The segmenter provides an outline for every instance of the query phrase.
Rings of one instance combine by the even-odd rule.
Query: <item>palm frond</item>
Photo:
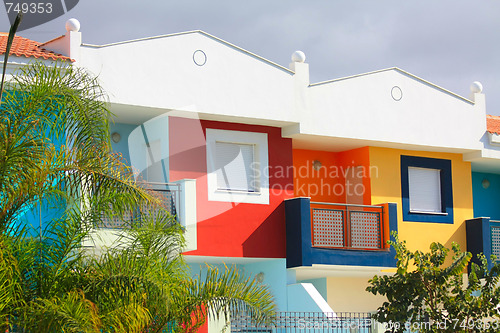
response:
[[[82,332],[94,333],[101,332],[102,325],[97,308],[93,303],[86,299],[84,293],[77,291],[73,291],[66,294],[61,298],[57,297],[53,297],[49,299],[38,299],[32,303],[24,328],[30,331],[45,332],[67,332],[78,333]]]
[[[13,314],[19,314],[24,306],[22,296],[22,287],[20,283],[20,274],[17,261],[13,254],[10,244],[6,244],[6,240],[4,236],[0,234],[0,330],[5,331],[11,327]]]
[[[99,84],[97,79],[81,68],[62,63],[48,67],[38,61],[28,66],[21,68],[6,86],[9,98],[6,97],[6,112],[12,115],[15,110],[23,110],[23,119],[28,120],[40,120],[41,127],[45,129],[42,133],[57,141],[73,146],[90,147],[101,142],[109,142],[108,123],[111,115],[106,106],[106,96]]]
[[[6,290],[3,300],[9,305],[0,308],[0,327],[7,325],[6,312],[10,315],[9,322],[30,331],[97,332],[138,332],[160,330],[164,327],[186,330],[202,325],[207,316],[228,318],[231,312],[246,311],[257,321],[269,321],[276,308],[268,288],[240,275],[234,267],[223,271],[209,267],[203,280],[193,280],[182,255],[184,244],[183,229],[162,205],[162,200],[154,195],[142,184],[137,183],[131,169],[117,155],[110,153],[109,126],[110,113],[107,108],[105,95],[96,79],[81,69],[62,64],[49,67],[35,63],[21,69],[8,84],[0,110],[0,236],[4,238],[5,249],[0,239],[0,253],[6,265],[0,264],[0,275],[13,283],[0,283],[0,290]],[[116,244],[111,244],[98,255],[84,247],[86,241],[99,232],[104,217],[135,215],[118,233]],[[36,215],[35,211],[45,212],[35,227],[29,224],[29,215]]]
[[[237,314],[242,312],[251,316],[252,320],[258,323],[269,322],[273,320],[276,309],[272,295],[269,291],[268,287],[260,284],[250,277],[245,277],[234,267],[229,268],[225,266],[223,272],[216,267],[208,266],[204,279],[194,279],[187,282],[188,298],[179,303],[187,304],[192,313],[196,314],[205,315],[205,312],[210,317],[218,319],[221,315],[227,322],[232,314]],[[195,319],[200,321],[200,316]]]

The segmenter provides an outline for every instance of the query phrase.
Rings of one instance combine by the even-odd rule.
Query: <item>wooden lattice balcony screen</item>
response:
[[[384,248],[383,229],[383,206],[354,205],[311,202],[311,213],[312,247],[354,249],[370,249],[374,250]]]

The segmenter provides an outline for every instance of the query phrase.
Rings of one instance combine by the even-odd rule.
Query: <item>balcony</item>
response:
[[[485,255],[488,261],[488,265],[491,270],[493,264],[490,258],[491,255],[495,255],[498,261],[500,258],[500,221],[492,220],[488,217],[482,217],[466,220],[466,229],[467,251],[473,254],[471,261],[477,264],[481,264],[476,256],[481,253]]]
[[[180,200],[181,193],[182,191],[181,184],[177,183],[148,183],[149,190],[147,190],[151,195],[159,200],[164,208],[179,222],[180,222],[178,213],[181,213]],[[130,211],[123,216],[103,217],[99,226],[100,228],[121,229],[134,222],[140,223],[140,222],[143,217],[140,212],[144,212],[147,207],[142,207],[139,209],[134,211]],[[153,217],[155,215],[155,211],[149,211]]]
[[[249,315],[240,313],[238,314],[231,314],[231,332],[235,333],[252,332],[280,333],[287,332],[293,333],[304,332],[317,332],[336,333],[351,332],[366,333],[377,332],[377,323],[371,319],[371,313],[360,312],[277,312],[272,323],[256,324]]]
[[[186,244],[185,251],[196,250],[197,246],[196,193],[196,181],[191,179],[185,179],[171,183],[148,183],[149,190],[151,194],[159,198],[164,206],[184,228]],[[124,226],[134,222],[140,223],[142,216],[138,211],[131,211],[123,216],[117,216],[103,219],[99,229],[84,242],[85,247],[93,248],[96,253],[100,252],[100,248],[110,246],[116,242],[122,234]]]
[[[296,198],[285,201],[287,240],[287,267],[310,266],[314,264],[362,266],[374,266],[395,267],[395,261],[393,252],[386,243],[392,230],[397,230],[397,213],[395,204],[384,204],[375,206],[317,202],[311,202],[309,198]]]
[[[384,233],[383,217],[384,207],[380,206],[352,205],[331,203],[311,202],[312,230],[312,246],[319,248],[356,249],[360,249],[373,250],[386,248]]]

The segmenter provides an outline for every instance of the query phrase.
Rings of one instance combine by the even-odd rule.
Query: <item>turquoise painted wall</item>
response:
[[[244,270],[247,275],[255,276],[262,272],[264,278],[262,283],[269,286],[274,296],[278,311],[287,311],[287,282],[286,259],[270,259],[265,261],[243,265]]]
[[[304,281],[294,284],[287,284],[288,277],[285,259],[266,259],[261,261],[235,265],[234,266],[239,269],[241,274],[246,277],[256,277],[259,273],[263,273],[263,279],[262,283],[268,286],[274,297],[275,304],[277,305],[278,311],[307,311],[311,312],[322,311],[320,307],[304,288],[300,283],[312,283],[326,304],[326,279],[319,279]],[[190,263],[189,266],[191,270],[191,276],[198,278],[200,275],[202,279],[205,278],[206,264]],[[225,270],[223,264],[212,265],[217,267],[221,270]],[[226,263],[227,266],[231,267],[231,263]]]
[[[473,207],[474,211],[474,217],[489,217],[493,220],[500,220],[500,175],[496,174],[472,172]],[[482,184],[483,180],[489,180],[489,188],[484,188]]]
[[[38,237],[40,233],[44,231],[51,221],[62,218],[64,214],[66,202],[60,199],[55,200],[53,196],[49,199],[44,198],[40,201],[31,203],[29,206],[25,206],[23,210],[19,211],[16,219],[14,223],[16,227],[26,227],[26,230],[30,235]],[[46,136],[58,151],[64,143],[64,141],[58,139],[54,136],[49,135],[49,130],[46,130]]]
[[[325,278],[317,278],[319,279],[302,280],[298,282],[303,283],[312,283],[324,299],[327,300],[327,279]]]
[[[24,211],[19,214],[16,224],[19,227],[27,227],[26,231],[32,236],[37,237],[45,230],[51,221],[63,217],[65,201],[59,200],[49,200],[43,199],[41,203],[40,202],[33,204],[25,209]]]
[[[123,157],[126,161],[127,165],[130,165],[130,159],[128,145],[128,138],[130,134],[138,125],[132,125],[126,124],[116,123],[110,125],[110,132],[111,134],[115,132],[121,135],[121,140],[117,143],[111,141],[113,151],[116,152],[121,153]]]
[[[286,259],[269,259],[252,263],[234,265],[244,277],[256,277],[256,274],[263,273],[263,279],[262,283],[269,286],[270,290],[274,297],[275,303],[278,307],[278,311],[287,311],[287,286]],[[206,264],[196,264],[190,263],[189,266],[191,270],[191,276],[204,278],[204,272],[206,272]],[[221,271],[224,270],[224,265],[220,264],[218,265],[212,265],[210,266],[218,267]],[[231,263],[226,263],[227,267],[232,267]]]
[[[315,295],[316,299],[315,300],[309,292],[305,289],[305,285],[309,283],[296,283],[298,284],[289,285],[287,286],[288,298],[287,310],[291,312],[324,312],[320,305],[321,302],[324,305],[328,306],[325,299],[320,296],[319,292]],[[326,311],[331,312],[331,308]]]

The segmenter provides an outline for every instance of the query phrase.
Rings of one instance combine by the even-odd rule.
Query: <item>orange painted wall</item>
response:
[[[363,204],[367,205],[371,205],[371,176],[375,169],[370,167],[369,146],[356,149],[350,150],[337,153],[339,158],[339,164],[344,173],[355,173],[356,176],[362,179],[363,188],[346,188],[346,191],[351,191],[357,193],[362,194],[363,198]],[[353,167],[360,167],[354,170]]]
[[[346,203],[346,191],[353,191],[355,189],[346,184],[346,177],[349,172],[354,173],[362,177],[362,182],[363,186],[356,189],[357,193],[361,194],[363,198],[363,204],[371,204],[371,190],[369,156],[369,150],[367,146],[362,148],[341,152],[333,152],[309,150],[297,149],[293,149],[293,155],[294,195],[297,197],[310,197],[311,201],[341,203]],[[319,170],[314,170],[313,165],[314,160],[322,162]],[[353,169],[353,167],[362,167],[359,169]]]
[[[345,179],[336,174],[330,174],[332,167],[336,166],[338,162],[336,153],[323,151],[293,149],[293,155],[294,193],[295,197],[311,197],[311,201],[328,202],[343,202],[344,199],[339,195]],[[313,165],[313,161],[321,161],[321,166],[319,170],[314,170]]]

